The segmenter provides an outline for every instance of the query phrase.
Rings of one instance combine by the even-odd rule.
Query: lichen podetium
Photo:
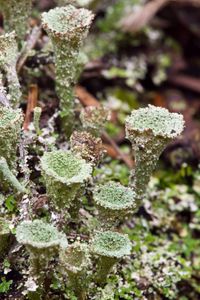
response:
[[[78,9],[71,5],[64,7],[58,7],[42,14],[42,21],[43,27],[47,32],[52,42],[54,48],[55,56],[56,78],[56,87],[58,96],[60,100],[60,105],[63,129],[67,137],[71,135],[73,128],[75,119],[74,118],[74,90],[73,88],[77,78],[77,65],[79,52],[83,42],[87,35],[91,23],[93,19],[93,15],[88,9]]]
[[[3,14],[4,18],[4,28],[6,32],[15,31],[17,36],[17,39],[19,42],[23,40],[28,28],[28,17],[31,10],[32,2],[32,0],[0,0],[0,10]]]
[[[16,65],[18,56],[18,50],[16,40],[16,35],[14,31],[5,34],[0,36],[0,72],[4,71],[6,76],[7,82],[7,93],[7,97],[9,101],[11,106],[14,108],[19,106],[21,98],[21,90],[19,81],[16,69]]]
[[[148,183],[151,175],[155,168],[158,160],[161,154],[168,144],[170,142],[175,138],[181,134],[184,128],[184,124],[183,115],[176,113],[170,113],[167,109],[150,105],[145,108],[141,108],[132,112],[131,116],[127,117],[126,122],[126,136],[131,142],[135,157],[135,168],[132,173],[131,178],[131,185],[135,191],[139,202],[144,195]]]

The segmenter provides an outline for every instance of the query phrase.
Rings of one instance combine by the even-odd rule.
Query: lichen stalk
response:
[[[0,36],[0,68],[5,72],[7,81],[8,83],[8,88],[7,86],[8,91],[7,93],[10,99],[10,103],[13,108],[14,108],[18,107],[20,103],[21,93],[20,85],[16,69],[16,65],[18,56],[18,53],[15,31],[8,33]]]
[[[0,10],[2,11],[4,18],[4,28],[6,32],[15,31],[17,35],[17,38],[19,42],[23,40],[28,28],[28,17],[31,10],[32,2],[32,0],[0,0]]]
[[[0,217],[0,259],[2,259],[5,252],[8,246],[10,237],[10,232],[11,234],[9,227],[10,223],[4,218]]]
[[[47,190],[47,193],[50,199],[51,204],[57,212],[63,212],[64,208],[67,215],[70,210],[73,210],[75,216],[79,207],[79,201],[78,197],[80,192],[86,181],[90,179],[92,172],[92,166],[85,161],[70,151],[56,150],[51,152],[45,153],[41,160],[42,173],[43,175]]]
[[[63,125],[64,131],[68,137],[71,135],[74,123],[74,90],[73,88],[77,79],[78,56],[83,42],[86,37],[94,15],[89,11],[85,9],[78,9],[71,5],[64,7],[58,7],[42,14],[42,21],[43,27],[47,32],[52,42],[54,48],[55,56],[56,80],[56,88],[58,96],[60,100],[61,115],[63,119]]]
[[[130,184],[136,193],[137,197],[138,205],[144,196],[149,180],[155,168],[156,168],[157,162],[161,154],[169,143],[175,138],[180,135],[184,127],[184,123],[183,116],[179,114],[175,113],[170,113],[167,109],[154,106],[150,105],[146,108],[143,108],[133,111],[131,116],[126,119],[126,137],[131,141],[135,159],[135,168],[132,172],[130,179]]]
[[[91,266],[91,264],[88,246],[79,242],[75,242],[75,243],[70,245],[67,249],[61,249],[59,257],[60,257],[60,265],[63,271],[63,273],[67,273],[69,287],[72,289],[79,300],[83,300],[86,299],[87,292],[89,280],[88,271]]]
[[[10,108],[6,107],[0,106],[0,156],[5,158],[9,166],[14,173],[16,173],[16,164],[17,158],[16,154],[18,145],[19,144],[21,128],[23,119],[23,117],[22,113],[20,109],[14,110]]]
[[[130,255],[131,249],[131,245],[130,241],[126,235],[120,234],[116,232],[110,231],[105,231],[103,232],[97,232],[92,239],[91,244],[91,252],[98,257],[96,269],[95,280],[99,285],[103,285],[105,282],[108,275],[115,264],[121,259],[125,256]]]
[[[93,196],[94,201],[99,213],[97,217],[99,220],[102,228],[106,229],[110,229],[118,226],[121,221],[124,221],[125,217],[133,214],[136,208],[136,204],[135,200],[136,196],[133,190],[130,188],[125,187],[119,183],[111,181],[103,185],[97,186],[94,191]]]
[[[41,107],[35,107],[34,110],[33,122],[35,130],[37,135],[40,135],[41,132],[40,127],[40,120],[42,111]]]

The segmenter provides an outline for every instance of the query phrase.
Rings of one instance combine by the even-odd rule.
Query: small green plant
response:
[[[94,15],[89,10],[83,9],[78,9],[71,5],[67,5],[69,6],[53,9],[46,13],[43,13],[42,20],[43,27],[47,32],[52,42],[54,48],[55,56],[56,78],[57,93],[59,97],[60,101],[61,115],[63,119],[63,127],[66,134],[69,137],[72,132],[74,124],[74,93],[73,88],[77,78],[77,67],[79,52],[83,42],[87,34]]]
[[[0,220],[0,242],[1,240],[0,245],[0,259],[2,259],[2,257],[5,252],[6,251],[9,244],[9,240],[11,232],[9,226],[10,226],[10,222],[9,222],[4,218],[1,217]]]

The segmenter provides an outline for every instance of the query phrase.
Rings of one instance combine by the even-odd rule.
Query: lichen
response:
[[[67,136],[70,136],[74,125],[74,96],[73,87],[77,78],[77,67],[79,51],[83,42],[86,37],[94,15],[89,11],[85,9],[78,9],[71,5],[64,7],[58,7],[42,14],[42,21],[43,27],[47,32],[52,42],[54,48],[55,56],[56,78],[56,88],[60,101],[61,115],[63,118],[63,127]]]
[[[104,153],[102,141],[100,138],[97,138],[88,132],[84,131],[82,132],[74,131],[71,137],[70,136],[71,151],[78,155],[79,155],[88,162],[95,166],[99,164],[103,157]]]
[[[17,158],[16,154],[19,141],[20,137],[21,127],[23,118],[22,113],[20,109],[14,110],[10,108],[0,106],[0,156],[4,157],[6,160],[10,168],[16,173],[16,162]]]
[[[9,242],[10,234],[11,232],[9,226],[10,226],[10,222],[4,218],[0,217],[0,257],[1,259],[7,249]]]
[[[103,185],[97,186],[94,191],[93,198],[99,212],[99,217],[102,227],[107,229],[118,225],[120,221],[123,221],[126,216],[134,212],[136,207],[135,198],[136,196],[133,190],[130,188],[125,187],[119,183],[111,181]]]
[[[183,115],[175,113],[170,113],[167,109],[154,106],[150,105],[146,108],[142,108],[132,112],[131,116],[127,117],[126,122],[126,136],[131,142],[135,157],[135,169],[132,174],[131,179],[131,184],[135,191],[137,195],[139,202],[144,194],[149,180],[152,173],[156,166],[158,160],[161,154],[170,141],[171,141],[183,132],[184,124]]]
[[[47,189],[47,193],[49,196],[55,209],[59,211],[65,208],[69,208],[74,206],[78,200],[76,198],[80,190],[82,185],[90,178],[92,172],[92,168],[90,164],[86,163],[86,161],[75,155],[70,151],[57,150],[45,153],[41,159],[41,163],[42,171],[46,185]]]
[[[6,0],[0,0],[0,9],[3,14],[4,18],[4,29],[9,32],[14,30],[16,32],[18,40],[21,41],[23,40],[28,28],[28,17],[31,10],[32,2],[32,0],[10,0],[4,1]]]
[[[40,130],[40,120],[42,111],[41,107],[35,107],[34,110],[33,122],[35,130],[37,135],[40,135],[41,131]]]
[[[130,255],[131,249],[131,244],[127,236],[116,232],[109,231],[105,231],[103,232],[97,232],[96,234],[93,238],[91,244],[91,249],[92,253],[93,253],[99,257],[96,268],[95,281],[100,285],[104,284],[109,273],[115,264],[122,258],[127,255]]]
[[[60,251],[60,261],[61,269],[62,267],[64,273],[67,273],[68,277],[68,283],[69,287],[73,290],[78,298],[79,299],[85,299],[82,297],[84,297],[87,291],[89,281],[88,271],[91,266],[91,264],[88,246],[85,244],[78,242],[76,242],[72,244],[66,249],[64,249]]]
[[[20,102],[21,94],[20,86],[18,76],[16,70],[16,65],[18,56],[18,52],[17,45],[15,37],[15,32],[11,32],[0,36],[0,72],[4,71],[6,75],[7,82],[8,88],[8,92],[7,92],[10,103],[13,108],[18,107]]]
[[[98,105],[100,106],[86,106],[88,107],[82,109],[81,111],[80,118],[83,126],[86,130],[90,132],[94,135],[96,136],[100,136],[106,125],[106,124],[110,118],[110,112],[108,108],[102,105]]]

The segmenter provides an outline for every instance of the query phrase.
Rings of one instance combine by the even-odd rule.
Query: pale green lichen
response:
[[[22,113],[20,109],[14,110],[10,108],[0,106],[0,156],[4,157],[6,160],[10,168],[16,173],[16,162],[17,158],[16,154],[19,141],[23,117]]]
[[[57,150],[45,153],[41,159],[41,163],[42,171],[47,189],[47,193],[49,196],[53,206],[56,210],[61,211],[65,208],[74,208],[74,210],[78,209],[78,204],[79,202],[77,198],[82,186],[86,181],[90,179],[92,171],[92,168],[90,164],[86,163],[86,161],[75,155],[70,151]]]
[[[97,232],[95,236],[93,238],[91,244],[91,249],[92,253],[98,256],[99,258],[96,269],[96,273],[95,278],[96,282],[101,285],[104,284],[105,281],[109,273],[115,264],[122,258],[127,255],[130,255],[131,249],[131,243],[127,235],[120,234],[116,232],[110,231],[105,231],[103,232]]]
[[[7,87],[8,91],[7,92],[7,96],[9,99],[11,106],[15,108],[15,107],[19,106],[20,101],[21,97],[21,93],[19,81],[16,69],[16,65],[18,56],[18,52],[17,45],[15,37],[15,32],[11,32],[0,36],[0,71],[6,72],[5,73],[7,81]]]
[[[110,112],[108,108],[102,105],[98,105],[100,106],[88,106],[82,109],[81,111],[80,118],[83,126],[86,130],[90,132],[94,135],[96,136],[100,136],[105,127],[107,122],[110,118]]]
[[[99,212],[99,217],[102,227],[107,229],[118,225],[125,217],[134,212],[136,208],[135,198],[136,196],[133,190],[130,188],[125,187],[119,183],[115,182],[108,182],[108,183],[96,187],[94,191],[93,198]]]
[[[40,120],[42,111],[41,107],[35,107],[34,110],[33,122],[35,130],[37,135],[40,135],[41,132],[40,127]]]
[[[30,13],[32,4],[32,0],[0,0],[0,10],[3,14],[4,18],[4,27],[5,31],[10,31],[14,30],[16,33],[19,41],[23,40],[28,28],[28,17]]]
[[[14,174],[10,170],[6,160],[4,157],[0,157],[0,174],[3,175],[3,180],[4,180],[15,189],[20,193],[26,193],[26,189],[25,188],[18,180]]]
[[[74,93],[73,88],[77,78],[77,67],[79,52],[83,42],[86,37],[94,15],[89,11],[85,9],[78,9],[71,5],[64,7],[58,7],[42,14],[42,21],[43,27],[47,32],[53,44],[55,55],[56,77],[57,92],[60,99],[61,116],[63,117],[63,127],[67,136],[70,136],[74,123]]]
[[[74,131],[70,138],[71,151],[78,155],[94,166],[98,165],[102,159],[105,151],[103,148],[103,144],[101,139],[94,136],[88,132],[84,131],[80,132],[76,131]]]
[[[4,218],[0,217],[0,257],[1,259],[7,249],[9,242],[11,230],[10,232],[10,222],[9,222]]]
[[[135,157],[135,169],[132,174],[131,179],[131,184],[135,191],[138,198],[138,202],[142,198],[144,194],[149,180],[160,156],[163,151],[168,144],[171,141],[182,133],[184,126],[183,115],[175,113],[170,113],[167,109],[150,105],[146,108],[143,108],[133,111],[131,115],[126,120],[126,137],[131,141]]]
[[[60,264],[63,271],[63,273],[67,273],[68,277],[68,283],[69,287],[73,290],[78,298],[79,299],[85,299],[86,294],[89,281],[88,271],[91,266],[91,264],[88,246],[79,242],[75,242],[65,249],[60,250]]]

